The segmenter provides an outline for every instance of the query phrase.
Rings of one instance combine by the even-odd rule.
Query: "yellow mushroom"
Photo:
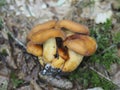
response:
[[[39,57],[40,61],[40,62],[43,66],[48,63],[54,68],[60,69],[64,72],[71,72],[75,70],[78,67],[82,60],[84,56],[89,56],[95,53],[95,52],[97,48],[97,44],[95,40],[91,37],[89,35],[89,31],[87,27],[83,25],[77,23],[69,20],[62,20],[57,22],[53,20],[52,22],[52,20],[47,22],[46,23],[35,26],[28,35],[28,39],[30,40],[27,44],[27,52]],[[68,30],[62,30],[62,28],[66,28]],[[59,38],[62,40],[57,40],[57,38]],[[57,57],[55,56],[58,55]]]
[[[56,41],[55,38],[51,38],[46,41],[45,42],[44,44],[43,42],[43,53],[44,61],[48,63],[49,62],[51,62],[54,58],[55,60],[55,55],[57,51]]]
[[[32,35],[30,39],[33,43],[38,44],[42,44],[43,43],[50,38],[61,37],[63,39],[65,39],[65,35],[63,31],[54,29],[49,29],[51,30],[46,30],[42,31],[44,30],[38,32],[34,34],[33,33],[33,37]]]
[[[33,35],[34,34],[42,30],[46,30],[51,29],[54,27],[55,27],[56,21],[55,20],[51,20],[42,24],[39,24],[33,27],[32,29],[28,34],[27,38],[30,39]]]
[[[71,31],[76,33],[80,33],[88,35],[89,33],[89,29],[85,26],[81,24],[68,20],[60,20],[62,21],[58,21],[57,25],[56,23],[56,28],[65,28]]]
[[[91,37],[86,35],[75,34],[73,35],[72,35],[66,38],[65,42],[64,40],[64,45],[68,47],[70,49],[76,52],[81,55],[85,56],[89,56],[93,54],[96,50],[97,48],[97,44],[95,40]]]
[[[69,60],[66,61],[62,69],[63,72],[71,72],[77,68],[81,62],[83,58],[83,56],[71,50],[69,50],[69,56],[70,56]]]
[[[42,47],[41,45],[33,44],[30,40],[27,44],[27,52],[36,56],[42,56],[42,50],[43,52]]]
[[[51,66],[55,68],[62,69],[64,65],[65,61],[63,58],[59,57],[60,58],[56,58],[52,60],[51,65]]]

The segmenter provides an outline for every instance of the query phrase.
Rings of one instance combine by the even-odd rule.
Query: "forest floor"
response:
[[[120,0],[0,0],[0,90],[63,90],[67,89],[68,90],[120,90]],[[89,28],[91,37],[95,38],[98,45],[97,50],[94,55],[88,57],[84,57],[82,62],[76,70],[70,73],[67,73],[59,77],[59,78],[51,76],[41,76],[40,73],[42,67],[37,57],[26,52],[26,48],[27,40],[26,38],[30,30],[36,25],[53,19],[58,20],[68,19],[78,23],[84,24]]]

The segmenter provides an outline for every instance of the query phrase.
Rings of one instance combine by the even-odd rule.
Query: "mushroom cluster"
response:
[[[44,65],[48,64],[53,68],[55,68],[60,70],[63,72],[70,72],[74,70],[78,67],[82,60],[84,56],[88,56],[92,55],[96,51],[97,47],[96,41],[91,37],[89,35],[89,29],[85,26],[69,20],[64,20],[58,21],[53,20],[40,24],[32,28],[32,29],[29,33],[27,37],[28,41],[27,46],[27,52],[36,56],[39,57],[39,58],[41,65],[46,66]]]

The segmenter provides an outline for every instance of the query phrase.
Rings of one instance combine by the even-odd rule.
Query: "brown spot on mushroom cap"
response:
[[[42,51],[43,53],[42,46],[35,44],[33,44],[30,40],[27,44],[27,52],[36,56],[42,56]]]
[[[65,60],[68,60],[69,59],[68,48],[63,46],[63,40],[60,38],[56,38],[57,51],[57,54]]]
[[[88,34],[87,35],[89,34],[89,29],[85,26],[81,24],[68,20],[60,20],[62,21],[58,21],[57,25],[56,23],[56,28],[65,28],[73,32],[84,34]]]
[[[59,37],[63,39],[64,40],[65,39],[65,35],[63,31],[55,29],[52,29],[48,30],[43,30],[38,32],[34,34],[32,34],[34,35],[30,37],[30,39],[33,43],[38,44],[44,43],[44,42],[50,38]]]
[[[29,33],[27,37],[29,40],[31,38],[33,34],[39,31],[49,29],[53,29],[51,28],[55,27],[56,21],[55,20],[51,20],[42,24],[39,24],[33,27],[32,29]]]
[[[64,45],[68,47],[70,49],[84,56],[90,56],[91,55],[96,51],[97,47],[96,41],[91,37],[85,35],[75,34],[76,35],[72,35],[65,39],[67,40],[64,41]]]
[[[64,60],[68,60],[69,58],[68,49],[66,48],[67,49],[63,48],[58,48],[58,52],[59,56],[61,56]]]

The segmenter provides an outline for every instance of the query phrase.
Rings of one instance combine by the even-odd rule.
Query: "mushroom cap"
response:
[[[42,24],[39,24],[33,27],[32,29],[28,34],[27,38],[30,39],[33,35],[33,34],[42,30],[52,29],[54,26],[55,28],[56,22],[55,20],[51,20],[49,21],[48,21]]]
[[[56,23],[56,28],[65,28],[71,31],[76,33],[87,34],[88,35],[89,34],[89,30],[86,26],[72,21],[68,20],[60,20],[62,21],[58,21],[57,25]]]
[[[31,41],[36,44],[40,44],[45,42],[47,40],[51,38],[58,37],[62,38],[64,40],[65,39],[65,35],[63,31],[55,29],[51,29],[49,30],[43,30],[33,34],[30,38]]]
[[[30,40],[27,44],[27,52],[36,56],[42,56],[42,51],[43,53],[42,46],[35,44],[33,44]]]
[[[90,56],[91,55],[96,51],[97,47],[96,41],[91,37],[89,36],[77,34],[73,35],[72,35],[66,38],[65,42],[64,40],[64,45],[68,47],[70,49],[84,56]]]

